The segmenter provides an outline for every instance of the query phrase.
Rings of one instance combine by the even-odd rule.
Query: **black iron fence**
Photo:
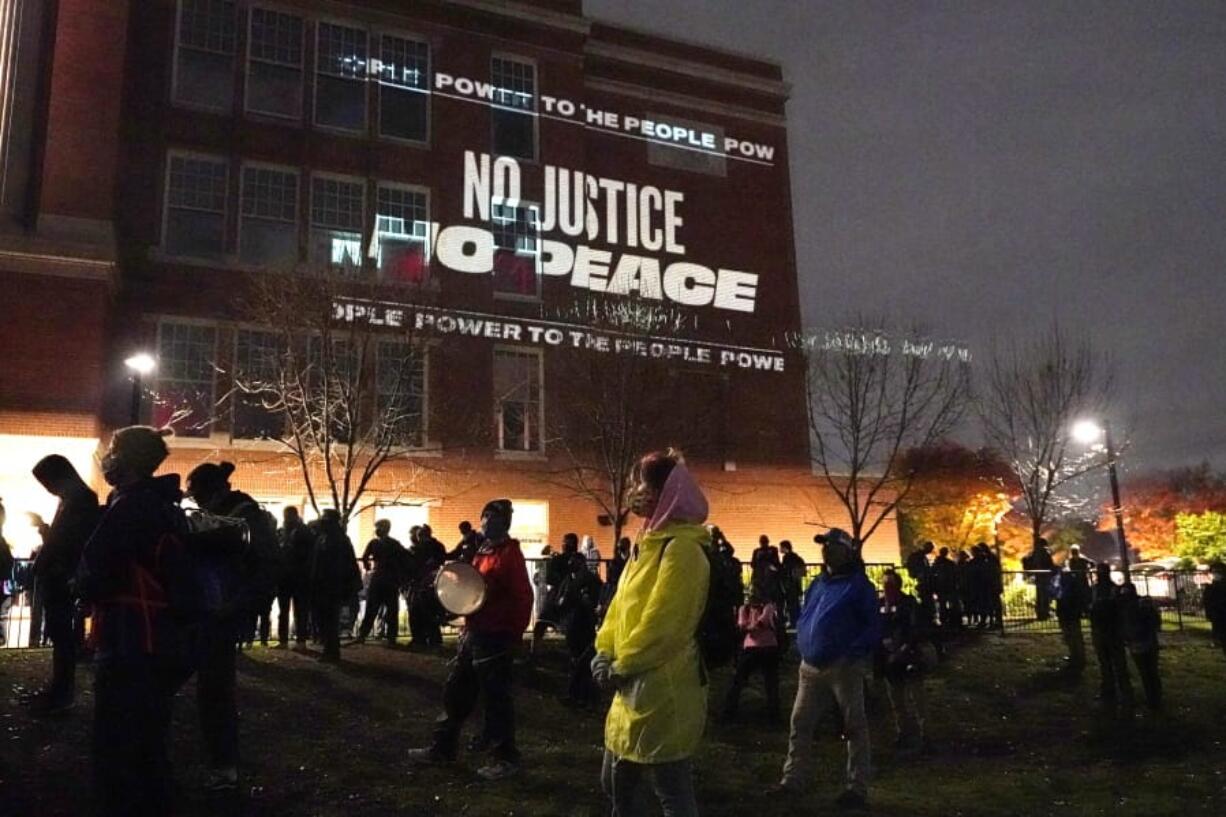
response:
[[[1192,570],[1173,570],[1130,574],[1139,596],[1151,598],[1159,608],[1165,629],[1205,629],[1209,627],[1203,603],[1203,589],[1213,580],[1208,572]],[[1001,600],[1003,612],[1001,625],[1005,631],[1060,632],[1055,612],[1059,594],[1057,582],[1053,580],[1053,574],[1045,571],[1003,571]],[[1115,569],[1111,577],[1117,584],[1123,581],[1122,573]]]

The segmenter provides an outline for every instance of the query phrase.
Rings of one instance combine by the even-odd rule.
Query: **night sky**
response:
[[[589,16],[780,60],[793,87],[789,108],[791,161],[802,300],[809,325],[831,329],[861,310],[925,324],[982,352],[997,337],[1046,330],[1054,318],[1116,354],[1121,385],[1113,419],[1130,431],[1129,471],[1209,460],[1226,469],[1226,35],[1226,2],[1201,2],[830,2],[811,0],[585,0]]]

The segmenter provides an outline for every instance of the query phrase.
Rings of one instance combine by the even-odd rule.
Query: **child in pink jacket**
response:
[[[738,609],[738,625],[743,638],[742,649],[738,657],[735,675],[724,706],[723,719],[728,722],[736,718],[741,693],[751,676],[760,671],[764,680],[767,703],[767,716],[772,723],[779,722],[779,687],[778,672],[782,643],[782,626],[778,609],[761,586],[756,581],[751,588],[749,601]]]

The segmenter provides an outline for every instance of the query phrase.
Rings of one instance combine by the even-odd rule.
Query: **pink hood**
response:
[[[670,473],[660,497],[656,510],[646,528],[648,532],[657,530],[669,524],[678,522],[694,524],[701,524],[706,521],[708,513],[708,502],[698,485],[684,464],[678,463]]]

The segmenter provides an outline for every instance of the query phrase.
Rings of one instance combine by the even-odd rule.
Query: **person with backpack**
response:
[[[275,524],[252,497],[231,487],[230,478],[236,469],[232,462],[204,463],[191,470],[187,479],[188,494],[203,512],[193,519],[194,534],[192,540],[198,558],[216,594],[201,631],[197,680],[197,701],[208,769],[206,787],[215,790],[234,789],[238,783],[239,735],[236,668],[238,644],[249,637],[254,614],[275,590],[269,564],[276,551]]]
[[[335,663],[340,662],[340,612],[343,605],[360,590],[362,582],[351,540],[345,532],[339,512],[334,509],[324,509],[318,521],[314,549],[312,554],[309,584],[317,635],[323,646],[320,662]]]
[[[677,451],[647,453],[639,462],[630,510],[648,522],[627,564],[597,637],[592,673],[598,684],[616,689],[605,723],[601,784],[619,817],[646,815],[646,787],[653,789],[666,814],[690,817],[697,814],[691,760],[703,735],[707,710],[707,679],[696,635],[709,603],[711,577],[710,534],[704,526],[708,511],[708,502]]]
[[[741,648],[736,659],[736,670],[723,707],[722,719],[727,722],[735,721],[739,708],[740,696],[749,679],[757,672],[762,673],[767,703],[767,717],[772,724],[778,723],[780,715],[778,670],[783,643],[784,624],[778,606],[772,601],[769,589],[757,581],[752,581],[748,602],[738,609],[737,626],[742,639]]]
[[[180,506],[179,475],[152,476],[169,454],[164,438],[169,431],[134,425],[115,432],[101,461],[102,476],[113,487],[98,525],[84,547],[75,577],[75,589],[81,599],[94,607],[95,670],[94,681],[93,768],[97,813],[102,817],[167,815],[173,813],[173,790],[169,740],[173,695],[190,674],[191,636],[190,612],[194,605],[183,566],[188,526]]]
[[[478,778],[492,783],[518,773],[520,761],[515,732],[513,672],[515,649],[520,645],[532,611],[532,593],[519,541],[509,536],[514,507],[509,499],[498,499],[487,503],[481,514],[482,543],[472,563],[485,581],[485,599],[480,609],[466,617],[456,657],[443,692],[444,714],[437,720],[430,746],[409,750],[409,762],[420,765],[447,765],[455,761],[463,725],[480,700],[484,714],[484,724],[476,745],[490,751],[491,761],[477,769]]]
[[[813,734],[820,718],[829,712],[832,701],[841,716],[848,749],[846,788],[835,802],[840,806],[857,808],[867,805],[867,787],[871,761],[870,739],[864,705],[864,683],[880,641],[881,623],[876,590],[867,578],[857,543],[843,530],[835,528],[814,538],[822,547],[823,561],[827,569],[809,588],[797,631],[797,644],[802,660],[799,670],[799,682],[791,718],[788,755],[777,791],[785,793],[802,792],[813,773],[814,755]]]
[[[33,468],[33,475],[47,491],[59,498],[59,505],[51,523],[43,533],[43,543],[33,564],[33,572],[43,597],[46,634],[53,644],[51,679],[30,703],[35,714],[54,714],[71,709],[75,695],[76,642],[73,626],[75,603],[69,585],[76,572],[83,548],[101,517],[97,494],[87,486],[71,463],[59,454],[43,457]]]

